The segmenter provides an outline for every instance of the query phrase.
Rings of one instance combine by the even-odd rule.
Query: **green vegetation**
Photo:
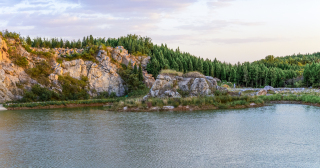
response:
[[[22,103],[8,104],[4,104],[4,107],[9,108],[30,107],[37,107],[41,106],[58,105],[64,105],[66,106],[68,104],[86,104],[103,103],[112,103],[117,102],[121,100],[124,100],[124,98],[111,98],[109,99],[99,99],[83,100],[79,100],[61,101],[57,101],[39,102]]]
[[[169,69],[164,69],[162,70],[161,70],[159,74],[170,75],[178,76],[182,76],[184,74],[181,72],[179,72],[175,70]]]
[[[35,67],[28,69],[25,70],[28,75],[30,75],[30,77],[36,80],[41,84],[47,86],[49,86],[50,82],[48,77],[53,71],[51,67],[48,63],[47,61],[41,61],[35,65]]]
[[[67,76],[59,76],[58,79],[59,82],[62,86],[62,92],[61,99],[64,100],[74,100],[89,99],[90,97],[90,95],[88,93],[88,78],[82,75],[80,80],[70,77],[70,75],[65,75]]]
[[[267,96],[261,96],[259,97],[265,101],[300,101],[306,103],[320,104],[320,97],[319,95],[305,94],[299,95],[293,94],[285,95],[277,94],[273,94],[275,95]]]
[[[121,67],[118,71],[119,76],[120,75],[123,80],[125,85],[127,86],[126,90],[126,94],[128,94],[134,91],[140,90],[144,90],[146,87],[144,83],[143,82],[142,74],[142,70],[138,70],[136,65],[134,65],[134,69],[133,67],[132,69],[131,62],[129,62],[128,66],[122,64],[122,69]],[[140,66],[141,68],[141,65]]]
[[[163,99],[155,98],[149,99],[146,101],[141,101],[138,99],[129,99],[120,101],[113,104],[113,110],[116,110],[124,108],[122,107],[135,108],[146,109],[150,105],[154,107],[164,108],[162,107],[165,106],[174,106],[175,108],[181,106],[199,107],[201,108],[207,106],[217,107],[221,109],[230,108],[238,106],[244,106],[249,107],[251,102],[252,103],[259,104],[263,104],[264,102],[263,100],[258,97],[240,96],[219,95],[221,96],[209,97],[199,97],[177,98],[169,98]]]

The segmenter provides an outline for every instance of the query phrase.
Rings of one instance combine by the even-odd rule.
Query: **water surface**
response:
[[[320,167],[320,108],[302,105],[273,105],[259,108],[236,110],[225,110],[186,112],[134,112],[108,112],[102,108],[55,109],[41,110],[0,111],[0,167],[184,167]]]

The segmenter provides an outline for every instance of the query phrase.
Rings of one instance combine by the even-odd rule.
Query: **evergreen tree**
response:
[[[133,69],[133,73],[136,74],[138,74],[137,65],[135,64]]]
[[[143,81],[143,76],[142,67],[140,63],[139,68],[138,75],[139,81]]]
[[[193,71],[193,65],[191,60],[189,60],[189,71]]]
[[[226,72],[225,67],[222,67],[221,70],[221,79],[222,81],[226,81],[227,80],[226,77]]]
[[[245,84],[247,88],[247,85],[249,81],[249,76],[247,68],[247,66],[244,66],[243,69],[243,75],[244,73],[243,77],[243,81]]]

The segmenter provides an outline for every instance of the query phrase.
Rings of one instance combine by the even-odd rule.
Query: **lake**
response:
[[[181,112],[108,112],[103,107],[93,108],[58,109],[38,110],[4,111],[0,112],[0,167],[124,167],[248,167],[320,167],[320,108],[303,105],[283,105],[279,104],[257,108],[234,110],[225,110]]]

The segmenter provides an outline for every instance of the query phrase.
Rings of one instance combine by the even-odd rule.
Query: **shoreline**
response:
[[[212,105],[204,105],[200,107],[198,106],[181,106],[181,105],[175,108],[166,109],[158,107],[144,108],[131,107],[126,109],[116,110],[116,112],[145,112],[166,111],[195,111],[208,110],[229,109],[237,109],[254,108],[266,106],[269,104],[298,104],[314,106],[320,107],[320,104],[314,103],[308,103],[301,101],[265,101],[265,103],[263,104],[243,105],[239,105],[232,107],[224,108],[220,108],[216,106]],[[106,105],[112,106],[112,104],[108,103],[93,103],[91,104],[76,104],[56,105],[41,106],[31,107],[6,107],[7,110],[11,110],[12,111],[17,110],[48,109],[67,108],[88,107],[95,107],[108,106]]]
[[[10,111],[19,110],[24,110],[41,109],[50,109],[65,108],[69,108],[86,107],[98,107],[106,105],[109,105],[105,103],[93,103],[91,104],[74,104],[58,105],[41,106],[31,107],[7,107],[7,110],[12,110]]]

